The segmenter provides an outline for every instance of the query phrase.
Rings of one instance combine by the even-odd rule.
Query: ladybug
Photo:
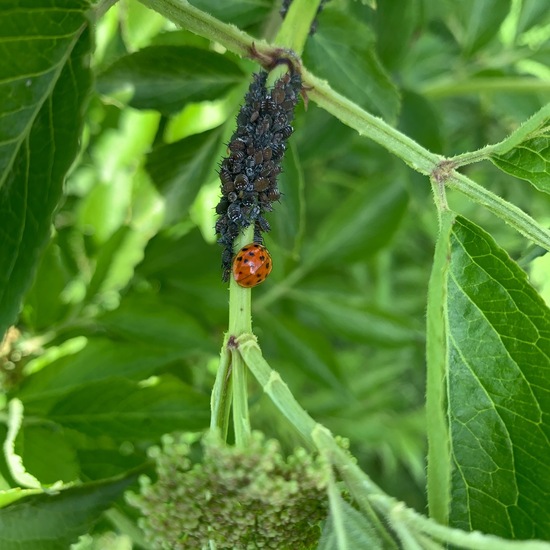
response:
[[[260,244],[254,243],[250,243],[239,250],[234,258],[232,268],[233,276],[238,285],[249,288],[257,285],[263,282],[272,270],[272,260],[266,248]]]

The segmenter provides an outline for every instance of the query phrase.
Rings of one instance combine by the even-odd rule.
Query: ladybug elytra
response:
[[[232,268],[233,276],[238,285],[248,288],[253,287],[263,282],[272,270],[272,260],[266,248],[260,244],[254,243],[250,243],[239,250],[234,258]]]

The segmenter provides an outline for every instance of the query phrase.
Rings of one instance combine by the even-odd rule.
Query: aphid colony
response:
[[[222,255],[222,280],[228,281],[232,266],[234,241],[242,229],[252,224],[254,225],[254,242],[260,245],[263,241],[261,233],[270,230],[270,226],[263,213],[273,210],[272,203],[280,199],[280,192],[277,185],[277,177],[281,170],[280,164],[286,149],[286,141],[293,132],[292,121],[301,88],[301,79],[298,73],[287,73],[277,80],[273,88],[268,90],[266,84],[268,72],[262,71],[255,74],[237,118],[237,127],[228,145],[229,156],[223,159],[219,172],[222,197],[215,210],[219,216],[216,225],[216,231],[221,237],[217,240],[224,248]],[[246,286],[254,286],[262,280]]]

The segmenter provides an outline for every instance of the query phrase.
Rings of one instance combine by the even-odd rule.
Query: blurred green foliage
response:
[[[213,48],[206,40],[177,28],[135,1],[118,2],[97,24],[92,68],[98,80],[86,109],[80,153],[66,180],[63,199],[53,218],[51,238],[35,267],[19,284],[24,300],[18,322],[7,334],[0,357],[1,384],[7,398],[20,398],[27,415],[15,445],[28,471],[43,483],[97,480],[123,473],[146,460],[146,449],[170,430],[203,431],[209,424],[209,395],[227,319],[228,294],[219,269],[221,248],[214,242],[215,207],[218,197],[217,167],[234,127],[234,118],[255,65]],[[282,201],[268,218],[273,229],[265,238],[275,266],[267,282],[253,291],[254,328],[265,356],[309,413],[334,432],[348,438],[361,467],[385,490],[420,511],[425,510],[425,317],[427,288],[438,225],[427,180],[311,103],[298,109],[292,143],[280,181]],[[462,2],[407,0],[403,12],[396,13],[394,0],[378,0],[376,11],[367,3],[332,0],[319,17],[319,30],[309,40],[303,60],[309,70],[329,80],[335,89],[383,117],[431,151],[444,155],[466,152],[500,140],[543,105],[549,96],[550,16],[545,0]],[[527,184],[484,163],[462,168],[473,179],[548,225],[550,199]],[[255,36],[271,38],[279,23],[278,4],[267,0],[232,2],[230,9],[219,11],[217,2],[191,2]],[[483,209],[450,192],[451,206],[489,231],[513,259],[522,257],[527,241]],[[252,424],[292,448],[298,441],[256,386],[251,387]],[[133,513],[121,502],[110,522],[123,532]],[[20,244],[36,255],[45,237],[31,236]],[[538,270],[536,282],[548,292],[548,278]],[[9,486],[12,477],[2,458],[0,472]],[[4,266],[13,250],[0,247]],[[108,529],[106,522],[98,524],[97,533]],[[30,181],[29,194],[40,186]]]

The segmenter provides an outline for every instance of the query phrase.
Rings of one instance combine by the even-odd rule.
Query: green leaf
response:
[[[296,300],[305,308],[315,312],[327,332],[362,343],[370,343],[383,347],[396,347],[409,345],[422,340],[421,331],[415,330],[407,320],[395,314],[365,303],[357,296],[344,293],[317,291],[292,292],[292,299]]]
[[[297,364],[301,372],[306,374],[309,378],[316,381],[324,386],[330,387],[333,392],[336,390],[344,395],[348,392],[339,378],[338,368],[334,356],[334,351],[328,342],[320,336],[318,332],[290,317],[284,319],[284,324],[270,315],[268,319],[264,317],[266,326],[269,326],[269,334],[263,335],[268,347],[268,340],[277,352],[283,357],[293,357],[293,364],[288,368],[295,368]]]
[[[42,257],[34,282],[26,297],[22,318],[26,326],[36,331],[47,330],[65,316],[69,311],[69,306],[59,297],[70,280],[70,273],[63,261],[59,245],[55,241],[51,241]]]
[[[170,144],[163,144],[157,147],[148,155],[146,168],[155,184],[166,200],[166,215],[165,220],[167,224],[173,223],[182,219],[188,211],[200,188],[210,178],[214,179],[215,175],[214,167],[217,162],[221,139],[221,129],[217,128],[200,134],[191,136]]]
[[[402,90],[402,110],[400,114],[399,127],[401,131],[431,151],[436,152],[440,152],[444,150],[444,143],[442,135],[442,122],[432,102],[428,101],[425,97],[410,90]]]
[[[0,334],[13,322],[19,310],[22,297],[30,285],[35,267],[48,237],[52,214],[61,197],[63,180],[77,153],[82,125],[84,107],[91,84],[88,66],[91,49],[91,42],[86,15],[88,2],[80,0],[68,3],[64,0],[38,0],[24,9],[20,8],[20,2],[9,0],[4,2],[0,16],[0,28],[5,39],[0,47],[0,55],[4,61],[0,66],[0,153],[0,218],[2,222],[2,237],[0,241]]]
[[[406,55],[411,46],[411,39],[420,16],[420,6],[418,0],[408,0],[404,2],[396,2],[392,0],[378,0],[376,10],[375,27],[377,35],[376,46],[379,57],[386,67],[391,68],[395,68]]]
[[[548,3],[544,0],[524,0],[521,4],[521,11],[517,23],[517,34],[522,33],[535,26],[544,25],[544,17],[548,22]]]
[[[161,296],[154,294],[132,294],[125,296],[117,309],[103,315],[99,320],[100,325],[117,338],[121,338],[138,343],[146,341],[152,346],[156,346],[164,352],[171,350],[184,354],[189,350],[201,350],[215,353],[216,349],[210,349],[208,335],[197,321],[193,315],[170,303]]]
[[[318,230],[304,254],[303,265],[308,268],[325,263],[333,263],[335,257],[340,262],[362,260],[378,251],[389,242],[397,229],[406,209],[407,197],[400,181],[396,179],[388,184],[366,184],[353,191],[341,204],[337,205]]]
[[[273,7],[272,0],[233,0],[229,2],[220,3],[219,0],[193,0],[190,4],[206,12],[223,21],[232,23],[242,28],[254,23],[262,22]]]
[[[21,457],[26,470],[35,477],[43,484],[51,484],[59,481],[68,482],[77,480],[80,473],[75,449],[70,445],[60,429],[49,420],[42,425],[31,424],[22,426],[15,443],[15,450]]]
[[[208,427],[210,413],[209,396],[199,392],[175,378],[166,376],[148,385],[141,385],[135,382],[123,379],[113,379],[89,384],[72,392],[56,403],[46,416],[52,421],[92,436],[106,436],[122,440],[126,439],[141,440],[156,439],[165,433],[173,431],[199,431]]]
[[[89,531],[102,512],[108,508],[137,477],[136,472],[125,477],[84,484],[61,491],[56,494],[44,494],[29,496],[0,509],[0,547],[4,550],[60,550],[68,548],[81,535]]]
[[[490,157],[491,161],[503,171],[521,179],[528,181],[541,192],[550,193],[550,129],[546,128],[547,135],[541,135],[532,139],[527,140],[506,153],[501,155],[494,155]]]
[[[302,244],[304,234],[305,212],[304,181],[303,173],[295,148],[291,147],[287,152],[283,166],[283,171],[278,178],[278,184],[282,197],[280,203],[276,204],[274,213],[266,215],[273,229],[269,234],[269,238],[289,254],[297,256]]]
[[[224,95],[234,86],[242,82],[244,74],[238,65],[223,55],[210,51],[188,46],[150,46],[120,59],[99,76],[98,88],[101,93],[107,94],[130,85],[134,92],[129,104],[138,109],[150,109],[157,110],[166,115],[179,111],[188,103],[216,99]]]
[[[400,105],[398,91],[376,56],[374,48],[374,35],[368,26],[346,14],[327,9],[319,17],[319,29],[308,41],[304,55],[305,64],[323,78],[327,79],[333,88],[364,108],[380,114],[389,121],[395,121]]]
[[[172,350],[153,345],[146,341],[118,341],[115,346],[109,338],[90,338],[84,348],[74,353],[57,358],[53,356],[52,360],[41,365],[41,370],[29,376],[17,395],[24,403],[27,413],[42,415],[57,401],[72,391],[92,383],[121,377],[133,380],[139,380],[149,377],[159,369],[182,357],[195,352],[196,348]]]
[[[451,220],[442,234],[435,268],[439,274],[432,279],[430,293],[440,295],[428,309],[430,363],[428,398],[432,404],[448,410],[447,427],[433,425],[429,408],[430,445],[434,442],[434,435],[446,438],[439,445],[438,461],[446,464],[446,471],[439,472],[439,483],[447,479],[450,485],[439,488],[439,504],[447,508],[450,525],[468,530],[476,530],[516,539],[550,539],[550,511],[545,503],[550,490],[550,475],[546,464],[550,455],[550,381],[547,375],[550,352],[550,311],[529,283],[525,274],[495,242],[492,238],[478,227],[461,217]],[[432,486],[430,499],[438,489]],[[442,283],[439,291],[433,286]],[[438,400],[432,397],[439,392]]]
[[[465,54],[470,55],[474,53],[490,42],[498,32],[502,23],[510,11],[510,0],[463,0],[459,2],[449,2],[448,5],[453,13],[448,14],[449,18],[449,25],[463,49]]]

